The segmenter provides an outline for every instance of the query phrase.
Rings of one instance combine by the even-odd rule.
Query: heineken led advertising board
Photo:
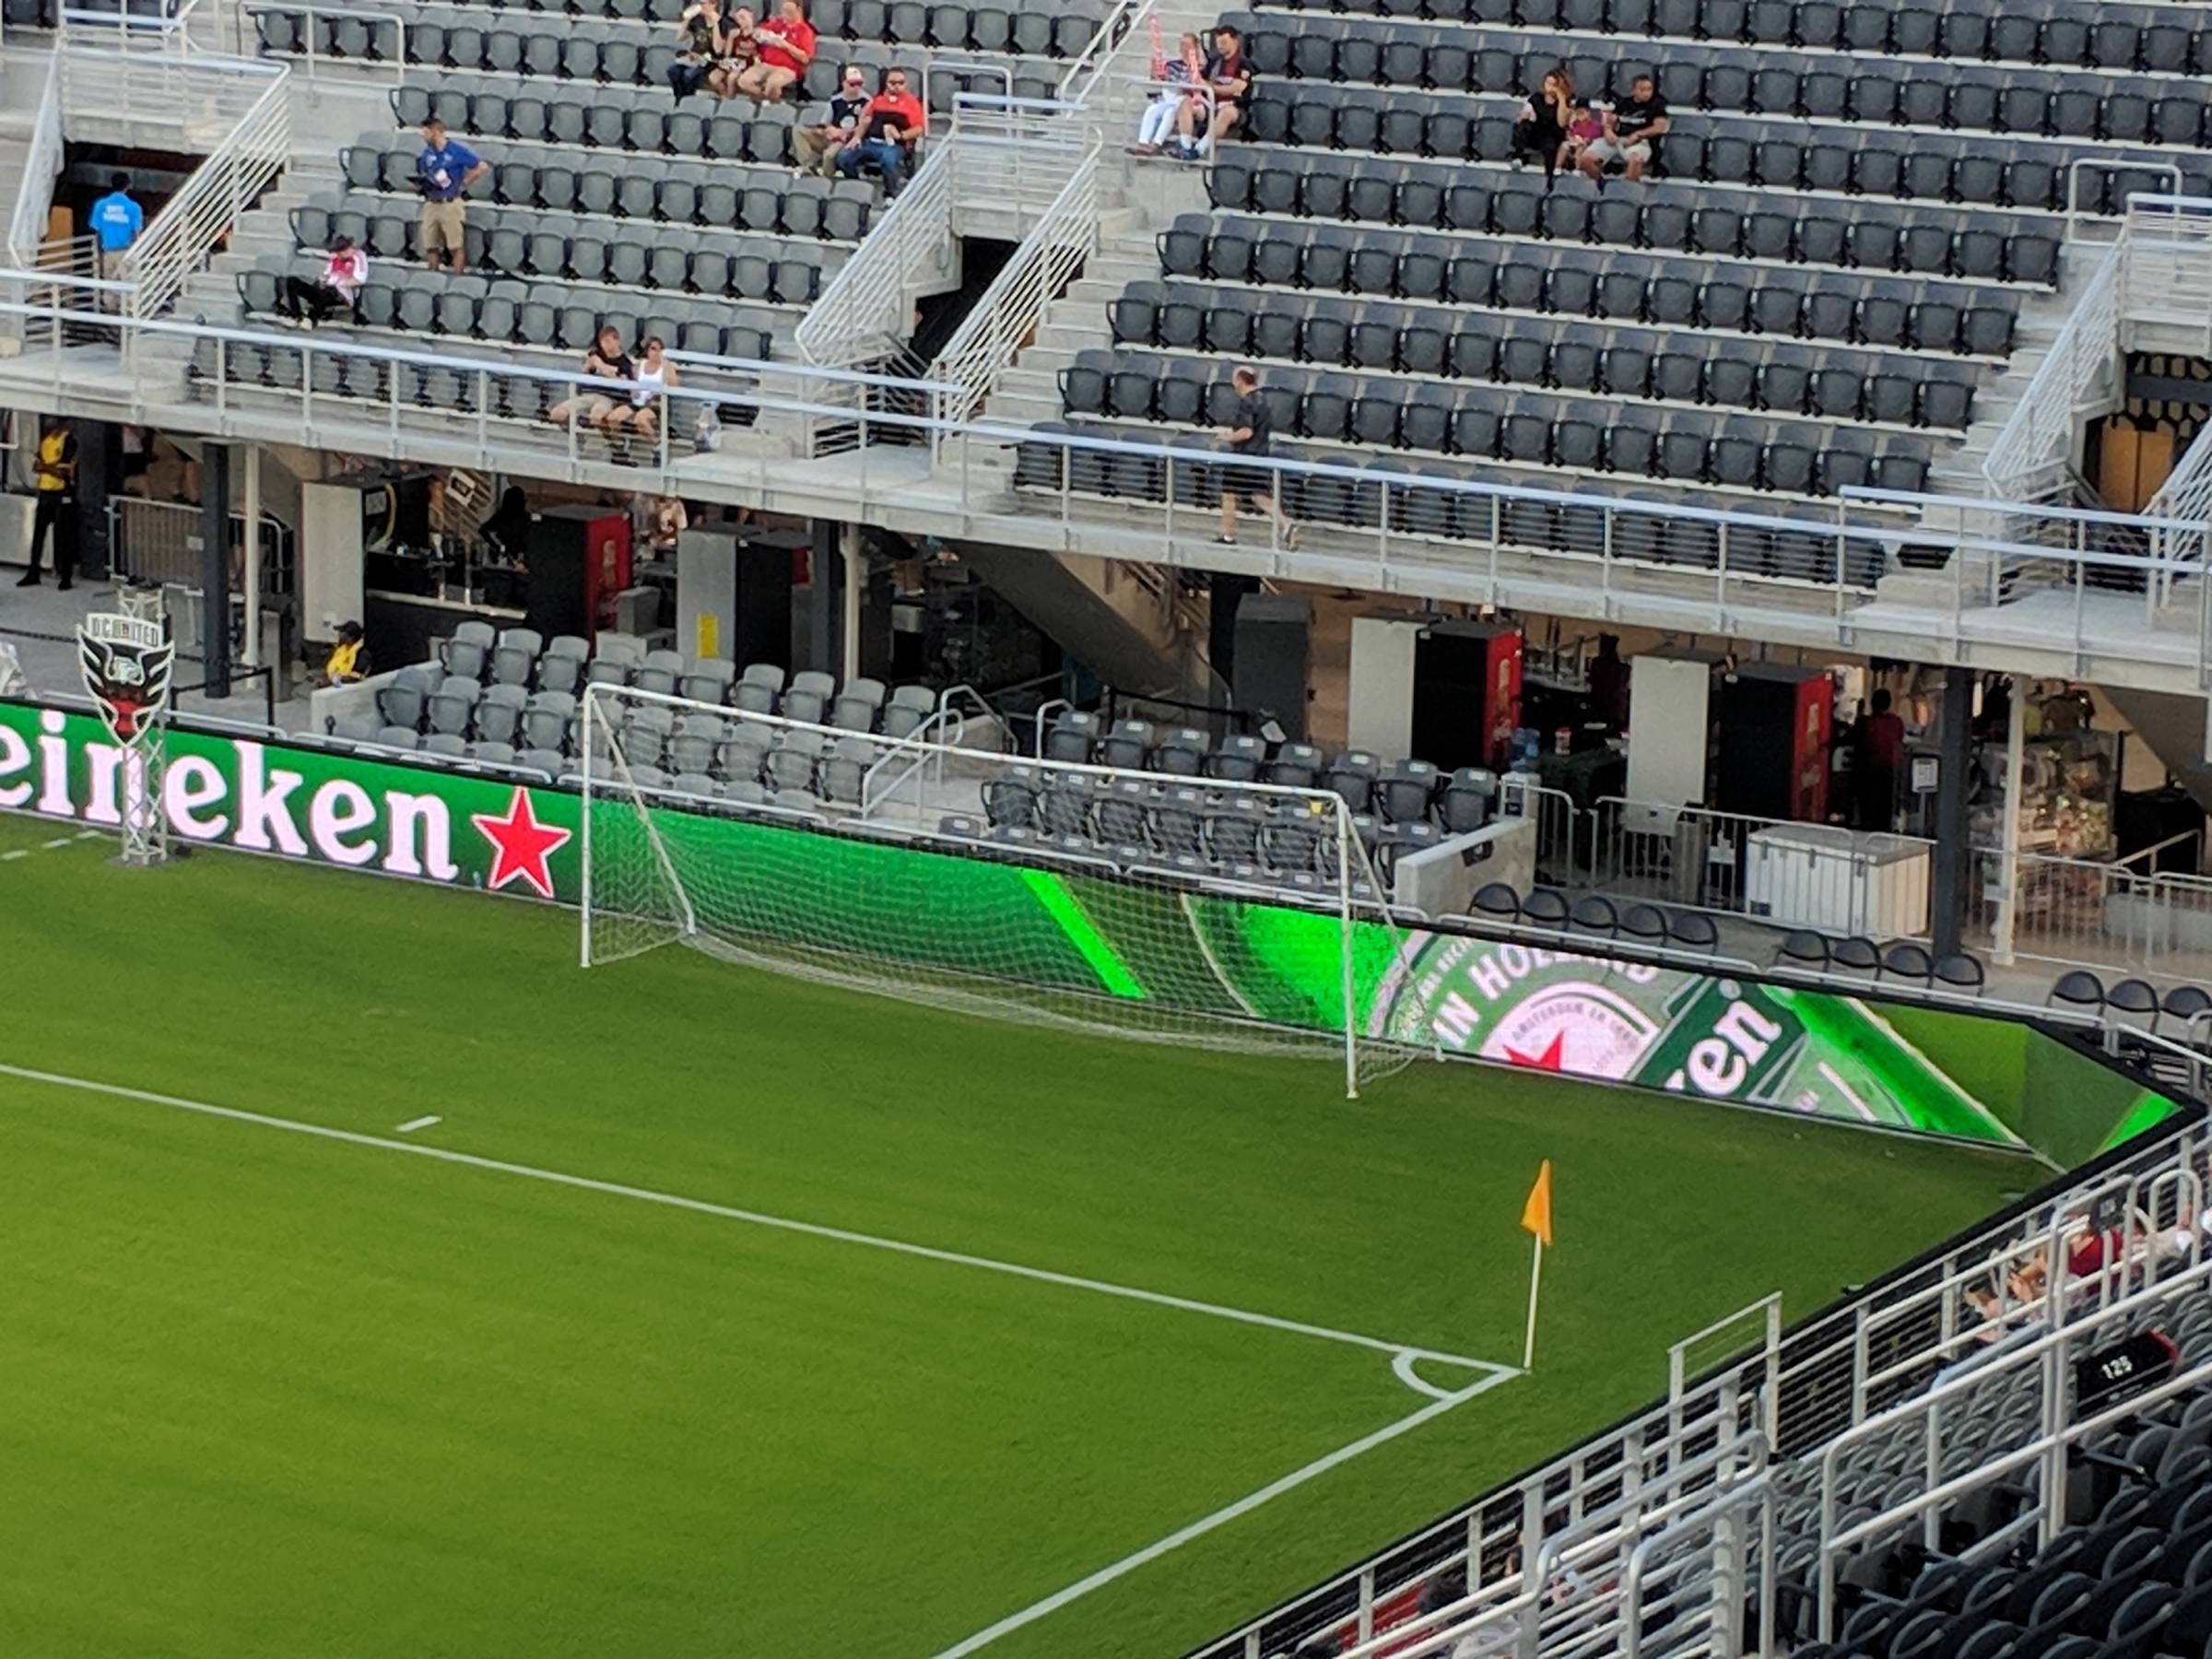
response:
[[[1354,1018],[1371,1041],[1806,1116],[2039,1150],[2068,1164],[2151,1126],[2177,1107],[2032,1026],[1536,947],[1515,942],[1362,923],[1353,929]],[[809,948],[840,948],[1005,979],[1009,962],[1034,986],[1149,1005],[1152,1013],[1207,1015],[1333,1032],[1343,1023],[1342,923],[1337,914],[1182,892],[747,819],[654,807],[653,826],[681,862],[710,861],[729,913],[700,920]],[[582,888],[580,800],[573,793],[427,766],[171,726],[161,800],[175,844],[216,847],[502,894],[576,902]],[[122,749],[95,716],[0,700],[0,808],[93,827],[118,825]]]

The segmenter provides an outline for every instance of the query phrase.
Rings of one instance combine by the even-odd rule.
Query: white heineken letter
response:
[[[239,778],[238,827],[234,845],[246,850],[266,852],[274,849],[292,857],[304,856],[308,847],[292,818],[288,800],[292,790],[303,781],[301,773],[281,770],[265,771],[265,749],[261,744],[241,740],[235,744]]]
[[[88,776],[88,796],[83,816],[88,822],[103,825],[119,825],[124,819],[117,784],[126,751],[117,746],[88,743],[85,747]]]
[[[445,802],[437,796],[387,792],[384,806],[390,822],[382,870],[392,874],[417,877],[426,874],[438,880],[450,880],[458,873],[450,854],[451,834],[450,818]],[[420,835],[419,850],[417,844],[418,830]]]
[[[349,781],[334,779],[318,789],[310,801],[309,830],[317,851],[325,858],[341,865],[359,866],[373,861],[378,854],[373,835],[359,843],[346,839],[376,825],[377,806],[366,789]]]
[[[179,832],[193,841],[208,841],[218,840],[229,827],[229,817],[219,812],[200,816],[206,809],[218,805],[228,793],[228,786],[218,765],[204,756],[187,756],[170,764],[163,778],[163,801],[168,818]]]
[[[41,712],[40,720],[42,735],[38,741],[41,770],[41,789],[36,808],[40,815],[67,818],[75,816],[68,792],[68,760],[66,740],[61,735],[65,721],[61,712],[50,709]]]
[[[19,808],[30,799],[33,790],[31,783],[10,784],[6,781],[28,770],[31,760],[30,746],[11,728],[0,726],[0,808]]]

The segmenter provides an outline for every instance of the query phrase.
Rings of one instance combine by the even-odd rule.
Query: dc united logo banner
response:
[[[93,613],[87,616],[77,629],[80,667],[87,690],[110,733],[121,745],[139,744],[162,716],[170,700],[175,648],[162,621],[114,613]]]

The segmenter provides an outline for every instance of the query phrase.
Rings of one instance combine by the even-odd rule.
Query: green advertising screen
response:
[[[1371,1042],[1829,1119],[2029,1149],[2068,1165],[2160,1121],[2177,1106],[2026,1024],[1534,947],[1522,943],[1363,922],[1351,928],[1353,1020]],[[853,954],[961,978],[1004,1000],[1087,998],[1101,1018],[1229,1019],[1324,1038],[1343,1030],[1346,931],[1338,913],[979,858],[952,850],[661,806],[652,823],[677,868],[713,873],[686,887],[703,927],[805,958]],[[162,804],[176,841],[573,904],[582,896],[581,801],[567,790],[172,726]],[[121,752],[92,715],[0,701],[0,807],[93,827],[120,825]],[[600,862],[646,856],[640,818],[617,812],[595,820]]]

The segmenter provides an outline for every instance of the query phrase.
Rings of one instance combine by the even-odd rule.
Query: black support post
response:
[[[808,605],[809,635],[808,665],[834,676],[839,675],[841,665],[841,601],[843,564],[840,523],[821,518],[812,522]]]
[[[1970,668],[1947,668],[1938,720],[1938,790],[1936,802],[1935,866],[1932,876],[1932,939],[1937,956],[1959,951],[1972,873],[1968,828],[1968,789],[1971,760],[1971,732],[1975,677]]]
[[[231,571],[229,542],[230,500],[230,446],[207,441],[201,459],[202,614],[202,676],[208,699],[226,699],[230,693],[231,653],[229,631],[230,617]]]

